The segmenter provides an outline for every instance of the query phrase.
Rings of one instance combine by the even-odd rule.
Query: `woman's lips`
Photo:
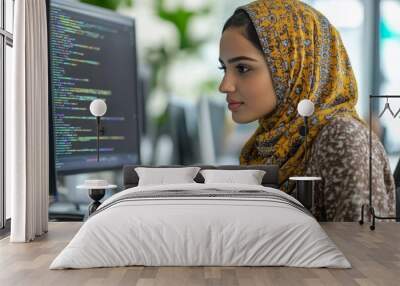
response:
[[[229,110],[233,111],[232,112],[236,111],[240,108],[243,103],[241,102],[232,102],[228,103],[228,106]]]

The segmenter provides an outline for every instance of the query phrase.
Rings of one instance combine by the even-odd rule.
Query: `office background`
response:
[[[141,123],[141,159],[143,164],[187,164],[198,163],[221,164],[237,164],[241,146],[256,128],[257,124],[237,125],[231,119],[225,104],[225,95],[218,93],[218,85],[223,75],[218,68],[219,39],[223,24],[237,6],[250,2],[239,0],[210,1],[192,0],[136,0],[128,1],[124,0],[118,5],[109,5],[108,8],[115,9],[122,14],[134,17],[136,21],[137,55],[140,84],[144,97],[143,103],[145,118]],[[321,11],[339,29],[351,60],[358,83],[359,91],[358,111],[365,120],[368,116],[369,94],[400,94],[400,65],[396,64],[400,62],[400,0],[309,0],[305,2]],[[1,61],[0,74],[0,142],[4,142],[4,129],[6,123],[3,119],[5,95],[11,92],[9,78],[12,67],[13,0],[0,0],[0,57]],[[84,179],[94,174],[69,175],[60,177],[58,184],[60,194],[58,208],[55,212],[73,214],[88,202],[87,193],[76,191],[75,186]],[[400,133],[399,118],[393,119],[385,113],[376,123],[375,129],[379,134],[390,159],[393,171],[400,155],[400,141],[396,135]],[[10,216],[9,200],[10,196],[4,187],[4,168],[8,167],[4,159],[4,148],[1,144],[0,201],[0,222],[4,223]],[[95,175],[102,176],[115,183],[120,184],[121,174],[117,171],[104,171]],[[383,108],[385,101],[375,101],[373,106],[374,112],[379,113]],[[393,111],[400,109],[400,100],[394,99],[390,101]],[[97,2],[104,6],[118,1],[88,1],[83,2]]]

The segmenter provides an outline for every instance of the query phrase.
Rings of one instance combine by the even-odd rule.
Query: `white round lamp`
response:
[[[90,111],[93,116],[99,117],[103,116],[106,112],[107,110],[107,106],[104,100],[98,99],[96,99],[92,101],[90,105]]]
[[[305,99],[304,99],[300,101],[297,108],[299,114],[303,117],[307,117],[311,116],[314,112],[314,104],[311,100]]]

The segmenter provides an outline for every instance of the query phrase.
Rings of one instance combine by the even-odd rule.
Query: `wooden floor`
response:
[[[323,227],[349,260],[354,268],[348,270],[336,269],[315,269],[280,267],[130,267],[77,270],[48,270],[49,264],[79,229],[82,223],[50,223],[48,234],[32,243],[24,244],[10,244],[8,237],[0,241],[0,286],[35,285],[69,286],[82,285],[138,285],[142,286],[163,285],[171,286],[188,285],[252,285],[258,286],[265,285],[383,285],[400,285],[400,223],[378,223],[375,231],[370,231],[367,225],[360,226],[356,223],[323,223]]]

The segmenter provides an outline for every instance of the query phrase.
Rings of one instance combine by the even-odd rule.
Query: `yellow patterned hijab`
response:
[[[308,147],[310,152],[313,141],[321,129],[333,118],[340,116],[350,116],[365,124],[358,115],[355,109],[357,101],[357,85],[348,56],[338,32],[323,15],[311,7],[297,0],[260,0],[238,8],[246,11],[250,18],[257,32],[272,78],[274,88],[278,101],[277,107],[270,115],[260,118],[258,128],[242,149],[240,157],[240,165],[267,164],[276,164],[280,166],[279,182],[281,191],[290,192],[293,188],[293,184],[289,182],[288,177],[296,175],[305,175],[304,154],[304,137],[300,135],[299,130],[304,124],[303,118],[297,113],[297,104],[303,99],[310,99],[315,105],[315,112],[309,119]]]

